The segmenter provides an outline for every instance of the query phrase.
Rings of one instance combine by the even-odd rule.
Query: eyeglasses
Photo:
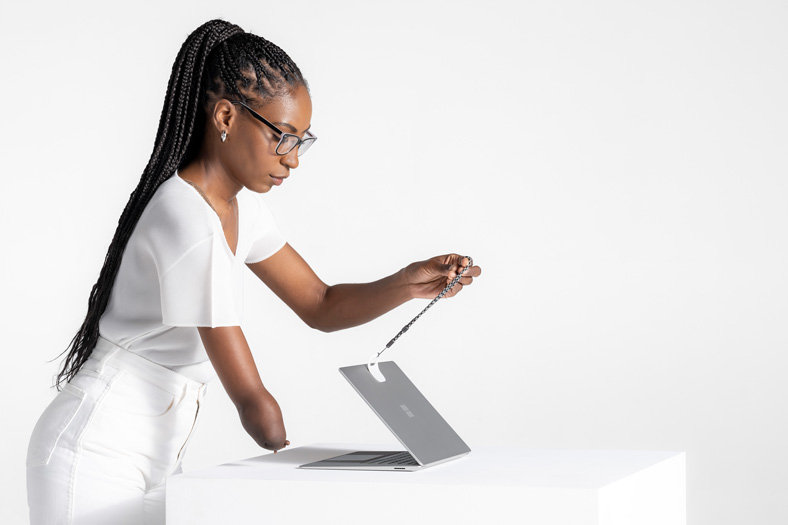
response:
[[[307,151],[312,144],[316,141],[317,137],[308,130],[304,133],[308,136],[302,139],[295,134],[284,132],[252,109],[248,105],[241,101],[230,101],[234,104],[239,104],[248,110],[253,117],[267,125],[279,134],[280,138],[275,150],[277,155],[287,155],[293,148],[298,147],[297,155],[300,156]]]

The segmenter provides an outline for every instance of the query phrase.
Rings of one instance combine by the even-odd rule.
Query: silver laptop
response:
[[[435,465],[467,455],[470,449],[393,361],[385,361],[377,364],[386,380],[381,382],[375,379],[365,364],[338,368],[343,375],[407,450],[356,451],[301,465],[297,468],[318,469],[372,470],[391,470],[412,471]]]

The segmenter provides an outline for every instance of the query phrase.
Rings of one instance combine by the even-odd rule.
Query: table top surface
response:
[[[333,443],[318,443],[289,449],[215,466],[182,473],[175,476],[185,481],[190,478],[222,480],[227,479],[257,481],[285,481],[387,483],[405,483],[548,487],[581,488],[599,488],[672,458],[685,455],[682,451],[534,449],[500,446],[475,447],[467,456],[412,472],[400,471],[324,470],[298,469],[299,465],[354,451],[371,450],[404,450],[401,444],[395,442],[373,444]]]

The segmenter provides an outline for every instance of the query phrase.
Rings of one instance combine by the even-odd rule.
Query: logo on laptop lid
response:
[[[407,415],[411,418],[415,417],[413,413],[409,410],[407,406],[403,404],[400,405],[400,406]]]

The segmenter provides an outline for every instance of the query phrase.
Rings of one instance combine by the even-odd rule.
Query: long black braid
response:
[[[67,348],[68,354],[54,386],[60,391],[62,380],[70,381],[93,352],[99,337],[99,321],[106,308],[126,244],[145,207],[160,184],[189,163],[199,151],[205,131],[206,113],[212,100],[232,94],[240,100],[252,102],[246,93],[251,92],[256,104],[288,93],[299,86],[309,87],[297,66],[285,52],[270,41],[245,31],[236,25],[220,19],[214,19],[203,24],[191,33],[180,48],[172,68],[152,154],[139,182],[121,215],[98,279],[89,295],[87,317]]]

